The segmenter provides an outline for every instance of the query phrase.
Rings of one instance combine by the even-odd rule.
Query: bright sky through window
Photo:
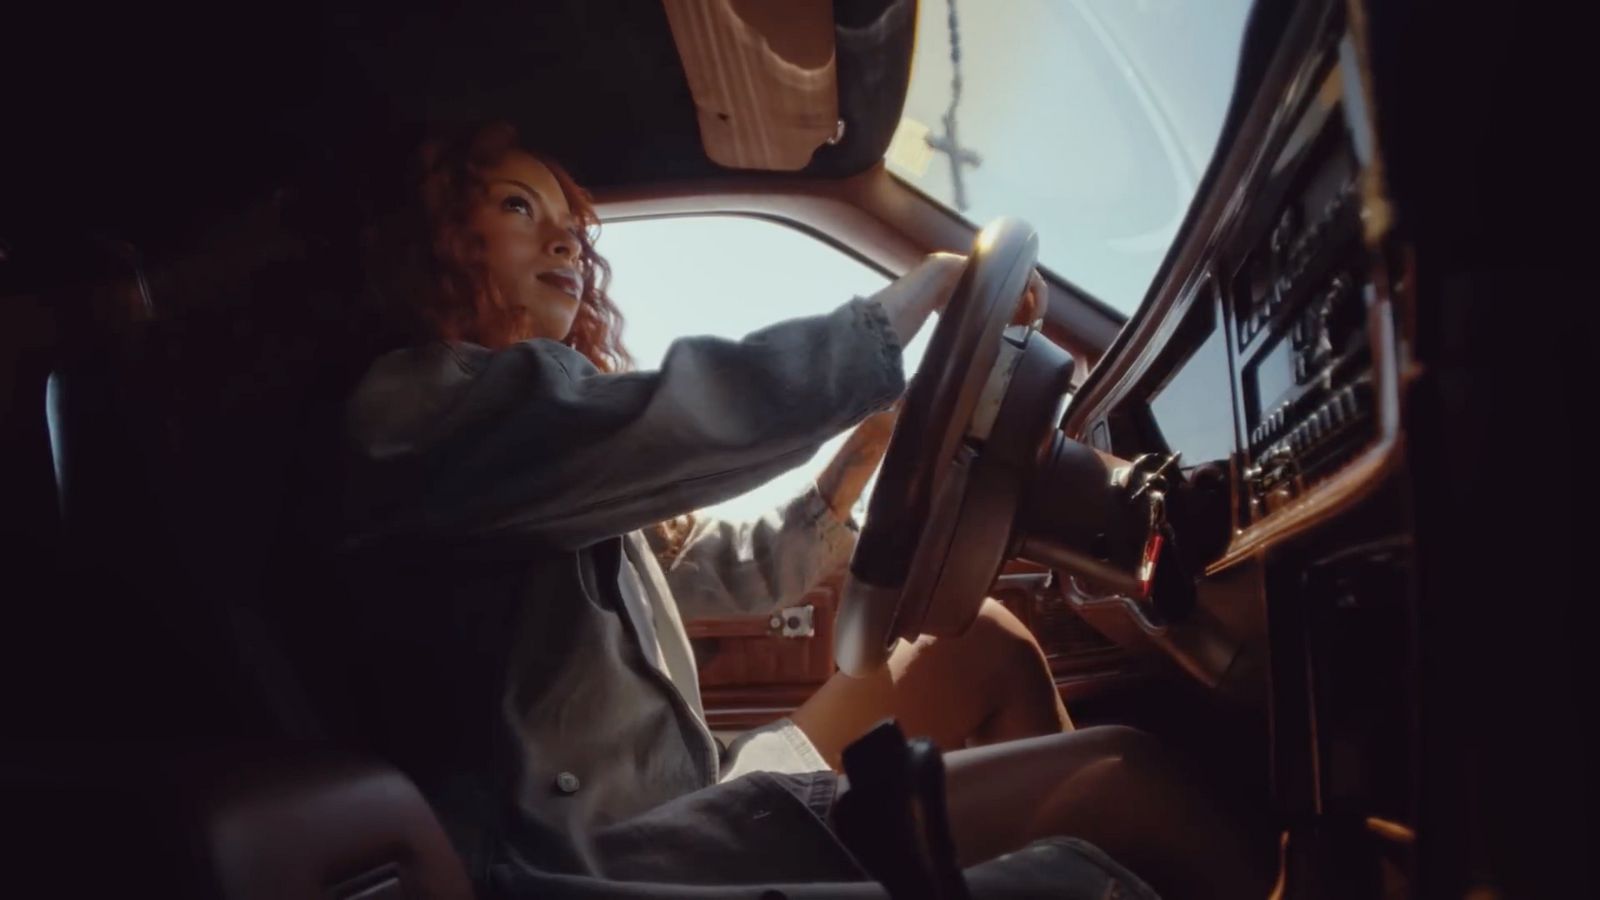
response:
[[[694,216],[607,223],[596,247],[613,265],[612,293],[626,320],[623,338],[641,368],[657,368],[673,338],[705,334],[737,339],[761,327],[790,318],[827,312],[855,296],[869,296],[888,283],[884,276],[839,249],[792,228],[761,219],[736,216]],[[803,490],[843,438],[830,442],[813,459],[751,492],[705,511],[735,520],[760,515]],[[931,324],[906,352],[907,375],[914,370],[931,329]]]
[[[977,226],[1004,214],[1025,218],[1040,231],[1040,262],[1123,313],[1131,313],[1142,300],[1181,223],[1214,150],[1235,81],[1236,62],[1250,0],[921,0],[911,84],[901,124],[886,156],[890,171],[948,207],[959,208]],[[954,2],[959,67],[952,67],[950,2]],[[960,88],[954,110],[954,142],[947,122],[958,76]]]

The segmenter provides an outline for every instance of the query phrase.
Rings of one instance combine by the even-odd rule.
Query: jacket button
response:
[[[570,772],[560,772],[555,779],[555,785],[558,791],[565,794],[572,794],[577,792],[581,785],[579,778],[574,774]]]

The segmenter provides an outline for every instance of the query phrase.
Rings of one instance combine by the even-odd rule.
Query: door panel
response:
[[[699,662],[701,688],[708,718],[714,729],[736,730],[754,727],[792,712],[835,672],[833,656],[833,624],[843,572],[829,578],[805,596],[803,603],[812,607],[813,634],[804,638],[778,636],[770,617],[723,617],[692,620],[686,624]],[[1152,676],[1151,669],[1084,623],[1060,597],[1045,572],[1027,563],[1010,562],[991,595],[1026,623],[1039,640],[1064,701],[1070,704],[1143,683]]]

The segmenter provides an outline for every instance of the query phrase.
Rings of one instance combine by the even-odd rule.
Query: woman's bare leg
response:
[[[942,749],[949,750],[1071,730],[1072,723],[1061,701],[1041,648],[1023,623],[1000,603],[988,598],[969,632],[954,638],[923,637],[914,642],[899,642],[883,670],[861,679],[837,673],[791,716],[831,765],[838,769],[842,750],[880,720],[893,715],[907,735],[929,737]]]
[[[964,866],[1020,848],[1038,838],[1061,835],[1080,837],[1099,847],[1147,881],[1167,900],[1191,897],[1265,898],[1270,887],[1270,847],[1254,847],[1243,825],[1233,820],[1149,735],[1122,726],[1103,726],[945,754],[949,816],[957,852]]]
[[[859,680],[837,673],[792,716],[836,769],[842,749],[885,717],[894,716],[908,736],[927,736],[946,751],[947,796],[954,841],[963,866],[1013,851],[1039,838],[1064,835],[1083,838],[1109,853],[1171,900],[1192,897],[1266,897],[1271,847],[1255,852],[1242,825],[1232,821],[1149,735],[1124,727],[1106,726],[1074,731],[1036,641],[1018,619],[996,601],[987,600],[973,629],[958,639],[924,639],[898,645],[883,671]]]

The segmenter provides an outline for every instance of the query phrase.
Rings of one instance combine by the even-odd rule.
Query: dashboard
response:
[[[1263,91],[1216,167],[1216,176],[1159,286],[1081,391],[1066,420],[1066,430],[1100,449],[1129,459],[1146,452],[1178,452],[1185,472],[1207,464],[1226,468],[1229,476],[1231,535],[1212,572],[1238,563],[1356,501],[1384,476],[1393,461],[1399,394],[1395,253],[1385,240],[1387,209],[1366,109],[1358,49],[1335,4],[1301,17],[1298,52],[1281,53]]]
[[[1350,822],[1384,852],[1406,855],[1414,839],[1417,753],[1407,685],[1415,665],[1414,572],[1403,447],[1406,387],[1412,377],[1411,250],[1397,237],[1374,117],[1359,6],[1326,2],[1296,5],[1287,18],[1258,80],[1240,93],[1216,159],[1150,294],[1074,397],[1062,423],[1066,435],[1127,460],[1151,453],[1179,453],[1178,468],[1194,483],[1207,483],[1217,510],[1191,572],[1194,598],[1184,608],[1105,595],[1068,578],[1062,592],[1078,613],[1125,645],[1146,644],[1240,707],[1262,710],[1270,746],[1272,794],[1291,835],[1305,823]]]

